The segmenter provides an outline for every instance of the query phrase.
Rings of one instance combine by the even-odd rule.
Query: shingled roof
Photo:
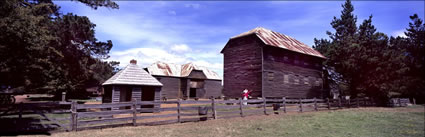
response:
[[[230,39],[230,40],[242,37],[249,35],[254,34],[263,41],[266,45],[271,46],[277,47],[289,50],[296,52],[313,56],[326,59],[325,58],[327,57],[324,56],[319,52],[310,47],[303,43],[289,36],[260,27],[258,27],[246,32],[245,32],[231,38]]]
[[[156,86],[163,86],[159,81],[148,73],[141,67],[138,66],[136,61],[132,60],[129,65],[124,68],[118,72],[110,78],[105,82],[101,85],[137,85]]]
[[[202,70],[208,79],[212,79],[221,80],[221,79],[216,72],[212,71],[205,67],[194,65],[196,64],[190,63],[189,63],[181,65],[171,63],[167,63],[161,62],[158,61],[147,67],[148,72],[152,75],[166,76],[181,77],[187,77],[192,71],[193,70]]]

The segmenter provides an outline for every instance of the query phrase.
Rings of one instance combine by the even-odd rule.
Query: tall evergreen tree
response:
[[[348,88],[343,89],[353,97],[362,96],[367,96],[375,98],[379,103],[384,104],[391,95],[391,93],[399,93],[404,91],[407,87],[402,81],[403,74],[405,74],[407,70],[404,60],[405,58],[402,52],[390,45],[388,36],[378,31],[372,23],[372,16],[365,20],[363,22],[357,29],[356,24],[356,18],[352,13],[354,9],[350,0],[347,0],[343,6],[340,18],[335,17],[331,23],[332,27],[335,29],[335,33],[327,32],[331,40],[322,39],[320,40],[315,39],[315,44],[313,47],[325,55],[329,59],[323,63],[327,73],[331,74],[327,79],[335,84]]]
[[[406,89],[402,92],[402,96],[413,97],[417,98],[420,103],[425,103],[425,77],[424,79],[425,73],[425,25],[422,19],[420,19],[416,13],[409,18],[413,21],[409,23],[409,27],[407,28],[405,33],[406,37],[401,37],[399,36],[395,38],[391,37],[390,43],[394,48],[403,53],[404,57],[403,62],[405,62],[407,66],[406,67],[406,73],[401,78],[403,82],[403,88]]]

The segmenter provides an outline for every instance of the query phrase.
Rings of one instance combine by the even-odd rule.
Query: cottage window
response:
[[[284,83],[287,84],[289,83],[289,76],[286,74],[284,74]]]
[[[304,78],[304,83],[305,85],[309,85],[309,80],[307,76]]]
[[[267,75],[267,77],[269,81],[273,81],[274,77],[274,73],[272,72],[268,72]]]

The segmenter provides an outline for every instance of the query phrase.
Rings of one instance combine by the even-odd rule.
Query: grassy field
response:
[[[308,137],[312,136],[325,137],[347,137],[351,136],[356,137],[424,137],[424,120],[425,122],[424,106],[414,106],[403,108],[380,108],[376,107],[370,108],[360,108],[346,109],[334,111],[309,112],[303,113],[292,113],[276,115],[263,115],[240,118],[212,120],[204,122],[200,122],[176,124],[157,126],[124,127],[82,131],[76,132],[53,133],[52,136],[61,136],[80,137],[84,136],[99,137],[138,136],[156,137],[195,136],[240,137],[275,136],[278,137]]]

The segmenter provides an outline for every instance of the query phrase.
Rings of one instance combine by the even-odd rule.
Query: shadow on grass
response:
[[[22,119],[16,118],[0,118],[0,134],[1,136],[5,135],[9,136],[26,135],[50,135],[49,131],[52,131],[56,129],[54,126],[45,124],[40,124],[43,122],[39,119],[33,118],[20,118]]]

